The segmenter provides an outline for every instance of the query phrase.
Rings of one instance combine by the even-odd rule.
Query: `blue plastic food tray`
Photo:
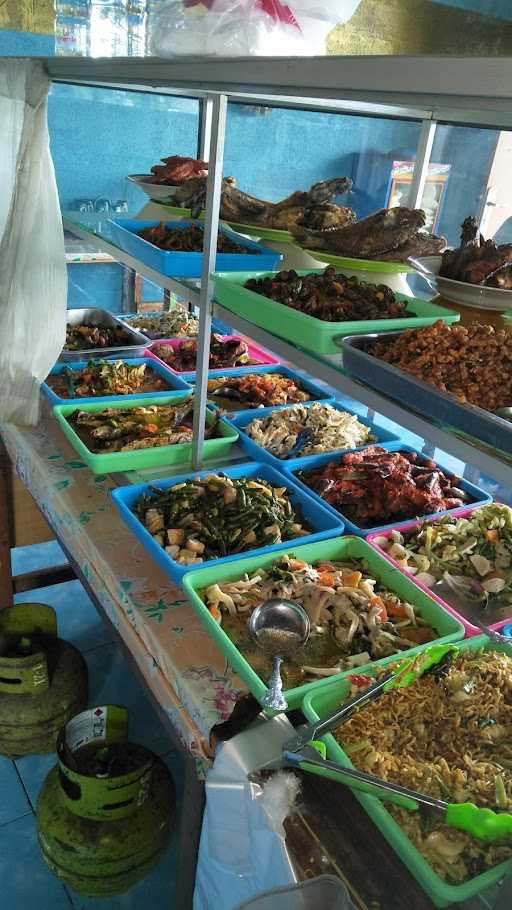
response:
[[[344,523],[340,516],[310,495],[289,476],[284,475],[268,464],[250,462],[225,469],[212,469],[194,473],[189,473],[151,483],[117,488],[112,493],[112,497],[123,519],[135,536],[146,548],[152,557],[173,580],[179,583],[186,573],[201,568],[201,564],[194,566],[182,566],[168,556],[165,550],[156,543],[135,514],[131,510],[143,494],[150,494],[153,488],[166,489],[187,480],[220,473],[233,478],[250,477],[264,479],[279,487],[286,486],[290,491],[292,504],[300,506],[302,518],[314,529],[311,534],[266,547],[248,550],[241,553],[219,559],[206,561],[203,566],[210,567],[246,558],[252,555],[272,553],[287,549],[299,543],[307,543],[342,536],[344,528]]]
[[[395,332],[376,335],[372,334],[346,337],[339,344],[343,354],[343,366],[346,373],[357,380],[402,403],[415,412],[445,424],[505,452],[510,452],[512,441],[512,423],[480,407],[459,401],[456,396],[438,389],[434,386],[367,353],[365,348],[368,343],[377,341],[384,342],[396,340],[401,333]]]
[[[239,412],[228,421],[239,431],[238,445],[253,458],[258,461],[266,461],[279,469],[285,467],[307,467],[313,459],[320,456],[313,455],[298,457],[290,459],[279,459],[254,441],[245,431],[247,427],[253,420],[262,419],[275,410],[286,410],[293,407],[293,404],[277,407],[270,407],[248,412]],[[370,428],[376,438],[374,441],[353,449],[334,450],[328,454],[333,458],[351,451],[360,451],[371,445],[379,445],[389,450],[395,450],[403,447],[400,438],[377,424],[362,417],[336,400],[327,402],[337,410],[355,414],[360,422]],[[310,406],[315,402],[303,402],[305,408]]]
[[[167,277],[202,278],[203,252],[176,252],[162,250],[139,236],[141,230],[159,225],[160,221],[151,221],[124,219],[110,219],[112,235],[121,248],[134,256],[151,268]],[[218,230],[240,245],[247,248],[247,253],[217,253],[215,270],[230,271],[259,271],[276,269],[283,255],[222,227]],[[166,229],[183,229],[191,225],[196,225],[204,229],[204,223],[199,220],[165,221]]]
[[[385,525],[376,526],[369,528],[362,528],[352,522],[348,518],[325,501],[296,476],[297,472],[303,470],[314,470],[321,467],[331,461],[340,459],[342,455],[333,456],[328,454],[305,458],[301,464],[293,467],[283,467],[283,472],[290,475],[298,485],[334,514],[342,517],[347,532],[360,536],[365,537],[372,533],[382,532],[409,524],[411,520],[417,519],[421,521],[431,518],[433,514],[437,517],[455,512],[455,509],[445,510],[427,515],[413,516],[409,519],[400,522],[396,521]],[[492,501],[492,496],[482,489],[465,480],[461,479],[458,483],[458,487],[470,495],[473,500],[462,505],[476,507]],[[402,444],[393,448],[394,451],[407,452],[416,452],[421,459],[428,460],[426,456],[413,447]],[[454,472],[438,458],[435,463],[449,474]]]
[[[124,395],[95,396],[71,398],[62,398],[55,393],[46,382],[42,383],[42,389],[50,401],[52,405],[70,404],[78,405],[101,402],[107,404],[113,401],[124,401],[128,402],[134,399],[139,399],[147,396],[152,398],[167,397],[173,390],[184,391],[191,391],[191,385],[184,380],[178,375],[156,361],[152,358],[116,358],[130,365],[134,366],[146,363],[153,371],[161,376],[169,384],[169,389],[158,392],[136,393]],[[58,375],[66,368],[77,372],[86,367],[90,361],[75,361],[68,363],[58,363],[52,369],[49,375]],[[102,358],[94,358],[95,362]],[[109,358],[110,363],[114,362]]]
[[[226,369],[210,370],[207,377],[211,379],[222,376],[241,376],[251,374],[276,373],[290,378],[296,381],[302,388],[313,396],[312,401],[333,401],[333,394],[327,391],[313,381],[290,368],[279,364],[271,364],[255,367],[241,367]],[[238,418],[246,415],[253,417],[263,414],[272,409],[281,409],[289,406],[290,404],[278,405],[273,408],[260,408],[256,407],[240,409],[229,413]],[[184,373],[185,378],[191,385],[195,385],[196,373]],[[215,397],[209,400],[210,406],[215,407]]]

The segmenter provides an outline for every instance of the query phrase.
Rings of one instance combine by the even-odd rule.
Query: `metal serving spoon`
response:
[[[282,661],[308,640],[310,633],[310,623],[308,615],[302,607],[291,601],[275,598],[265,602],[255,609],[248,623],[250,632],[259,647],[274,660],[272,674],[268,683],[268,690],[262,703],[265,708],[280,712],[287,710],[288,704],[284,695],[280,669]]]
[[[499,596],[490,597],[488,603],[485,607],[481,601],[476,601],[456,590],[442,578],[432,587],[432,591],[451,606],[472,624],[476,626],[492,640],[497,643],[512,643],[512,638],[492,630],[481,620],[483,615],[488,622],[498,622],[509,617],[512,612],[512,605],[499,600]]]

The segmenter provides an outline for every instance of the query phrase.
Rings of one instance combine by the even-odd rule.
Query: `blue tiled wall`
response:
[[[122,281],[122,269],[119,265],[103,264],[73,264],[68,266],[68,307],[73,308],[99,307],[110,309],[116,312],[120,310]],[[109,301],[108,306],[100,301]]]
[[[196,101],[134,92],[96,89],[53,84],[49,101],[49,120],[51,143],[62,209],[70,208],[76,199],[106,197],[111,200],[127,199],[131,208],[139,209],[147,197],[125,177],[129,174],[147,172],[161,157],[170,154],[197,155],[198,105]]]
[[[490,16],[495,18],[508,20],[512,19],[512,3],[508,0],[436,0],[436,2],[445,5],[455,7],[468,11]]]
[[[343,175],[352,177],[354,189],[345,202],[355,209],[360,218],[386,205],[392,162],[414,158],[420,128],[418,123],[284,109],[257,109],[242,105],[229,106],[224,173],[235,176],[239,187],[246,192],[275,201],[300,188],[306,188],[317,181]],[[138,211],[145,201],[144,194],[126,179],[126,174],[146,171],[165,154],[196,154],[198,115],[197,102],[167,97],[55,85],[50,95],[50,126],[53,152],[62,207],[70,208],[78,197],[128,199],[130,209]],[[446,126],[439,126],[431,160],[452,165],[440,228],[451,244],[457,242],[460,224],[465,216],[479,211],[497,135],[495,131]]]
[[[419,124],[410,122],[385,120],[345,115],[270,108],[266,114],[255,113],[255,109],[244,105],[233,105],[229,108],[225,158],[225,173],[236,176],[238,186],[245,191],[274,201],[302,188],[307,188],[317,181],[347,175],[354,181],[354,191],[345,202],[355,208],[360,218],[386,203],[389,177],[393,160],[410,158],[414,154],[419,136]]]
[[[431,157],[431,161],[452,164],[443,205],[439,228],[440,232],[448,238],[450,244],[458,245],[461,223],[467,215],[477,215],[480,211],[499,132],[490,130],[448,126],[441,124],[437,129]]]
[[[49,35],[29,34],[12,30],[0,29],[0,56],[48,56],[53,55],[55,42],[53,36]]]

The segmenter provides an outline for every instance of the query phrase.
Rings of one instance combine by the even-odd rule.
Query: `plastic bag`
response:
[[[206,785],[206,804],[198,860],[193,906],[194,910],[234,910],[241,902],[270,887],[288,885],[296,881],[286,850],[284,833],[281,824],[276,824],[264,803],[260,789],[254,785],[228,777],[224,779],[222,766],[209,773]],[[292,782],[298,780],[292,775],[286,776]],[[283,790],[288,785],[283,779]]]
[[[325,42],[328,32],[336,25],[348,21],[359,5],[359,0],[263,0],[166,0],[155,12],[150,14],[148,22],[149,40],[149,53],[159,56],[198,55],[237,56],[289,56],[324,55],[326,51]]]
[[[58,357],[65,341],[67,282],[63,231],[47,126],[47,99],[50,82],[39,61],[0,58],[0,185],[2,189],[0,196],[0,421],[31,425],[37,423],[39,410],[39,387]]]
[[[293,730],[286,716],[282,714],[269,719],[260,717],[252,726],[218,747],[214,763],[207,775],[205,788],[206,800],[196,872],[193,910],[241,910],[240,905],[267,890],[295,884],[295,873],[287,850],[284,821],[294,810],[301,782],[295,774],[284,770],[277,771],[261,785],[250,781],[250,776],[280,755],[283,747]],[[356,910],[342,886],[342,910]],[[293,906],[310,907],[308,901],[300,896]],[[334,904],[326,899],[322,905],[326,910]]]
[[[331,875],[323,875],[283,888],[277,888],[260,894],[235,908],[235,910],[300,910],[343,910],[356,910],[346,888],[339,878]]]
[[[273,784],[262,787],[249,781],[248,776],[282,748],[283,736],[289,736],[289,723],[284,714],[263,722],[263,728],[259,723],[218,747],[214,764],[206,779],[206,801],[197,867],[193,910],[232,910],[245,900],[270,887],[282,886],[294,883],[295,879],[286,848],[283,821],[290,811],[297,794],[297,778],[286,771],[275,775]]]

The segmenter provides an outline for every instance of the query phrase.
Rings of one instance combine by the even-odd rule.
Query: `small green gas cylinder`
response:
[[[58,732],[68,719],[86,706],[88,695],[88,675],[85,661],[77,649],[57,637],[57,624],[55,611],[46,604],[24,603],[0,611],[0,754],[10,757],[54,752]]]
[[[171,775],[164,763],[145,747],[128,742],[128,712],[124,707],[109,705],[90,709],[74,717],[60,732],[57,743],[58,764],[46,778],[37,802],[38,837],[43,856],[50,870],[65,883],[81,893],[92,896],[107,896],[122,893],[147,874],[156,863],[168,842],[175,813],[175,791]]]

